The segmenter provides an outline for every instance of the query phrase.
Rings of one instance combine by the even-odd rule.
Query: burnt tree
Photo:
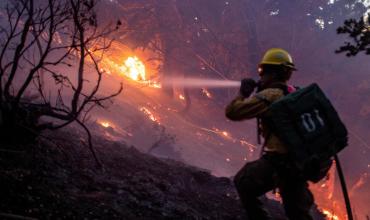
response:
[[[5,16],[1,21],[0,35],[1,39],[0,56],[0,133],[2,141],[7,140],[19,140],[19,135],[34,138],[44,129],[58,129],[75,122],[82,126],[88,134],[88,140],[90,148],[93,152],[90,133],[84,122],[86,115],[96,106],[104,107],[104,102],[109,101],[120,93],[122,89],[122,85],[112,94],[105,96],[99,94],[102,78],[104,73],[99,67],[99,63],[105,50],[110,46],[111,41],[106,38],[110,33],[116,30],[118,26],[99,27],[95,10],[97,3],[93,0],[18,0],[6,2],[5,7],[0,10]],[[94,72],[96,77],[91,77]]]

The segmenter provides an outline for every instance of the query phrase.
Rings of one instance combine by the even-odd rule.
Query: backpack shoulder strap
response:
[[[275,84],[268,88],[277,88],[282,90],[284,95],[285,96],[292,92],[291,91],[287,85],[278,83],[279,84]],[[259,117],[257,119],[257,143],[260,144],[261,144],[261,139],[262,131],[261,126],[263,118]],[[260,93],[258,93],[254,96],[258,99],[264,101],[267,105],[271,105],[273,103],[265,97],[265,96]],[[261,149],[260,156],[262,156],[264,151],[264,149],[267,143],[267,141],[270,137],[272,133],[270,131],[265,138],[264,142]]]

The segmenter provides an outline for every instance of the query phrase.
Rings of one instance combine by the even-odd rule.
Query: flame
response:
[[[162,88],[162,85],[159,83],[154,81],[150,81],[149,84],[150,87],[154,88],[158,88],[158,89]]]
[[[131,57],[129,57],[125,60],[124,65],[120,66],[120,71],[126,76],[136,81],[145,81],[146,79],[146,73],[145,66],[142,61],[141,61],[135,56]]]
[[[117,63],[114,58],[116,56],[112,55],[110,56],[104,56],[104,58],[100,64],[101,68],[99,70],[103,73],[109,75],[117,74],[121,76],[127,77],[127,78],[151,88],[160,89],[162,88],[162,84],[156,80],[148,79],[154,77],[147,77],[147,70],[144,62],[140,60],[137,56],[130,56],[122,63]],[[92,49],[88,49],[97,56],[102,56],[99,51],[96,51]]]
[[[237,140],[232,138],[230,133],[226,131],[223,131],[219,129],[215,128],[213,128],[215,132],[224,137],[230,139],[232,139],[234,143],[236,141]]]
[[[103,127],[105,128],[112,127],[110,123],[106,121],[101,121],[99,124]]]
[[[157,117],[155,117],[153,113],[145,107],[141,107],[139,110],[143,112],[144,114],[148,116],[148,117],[151,121],[156,122],[159,124],[159,121]]]
[[[179,99],[184,100],[185,100],[185,98],[181,93],[179,96]]]
[[[322,212],[326,217],[328,220],[340,220],[340,218],[336,215],[328,210],[324,209],[323,208]]]
[[[321,180],[320,184],[311,184],[310,187],[313,192],[314,192],[315,196],[316,203],[320,208],[321,212],[325,215],[327,220],[335,220],[346,219],[345,209],[342,200],[338,200],[337,196],[335,192],[336,185],[336,165],[334,162],[330,169],[326,178]]]

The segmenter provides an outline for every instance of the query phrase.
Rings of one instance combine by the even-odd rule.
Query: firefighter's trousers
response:
[[[291,166],[286,156],[277,154],[266,153],[259,159],[255,161],[247,163],[237,174],[234,179],[235,185],[242,203],[246,211],[249,220],[261,220],[270,219],[268,212],[264,209],[259,197],[272,190],[278,188],[284,204],[285,213],[290,220],[313,220],[309,212],[314,201],[312,193],[309,191],[307,182],[302,178],[297,168]]]

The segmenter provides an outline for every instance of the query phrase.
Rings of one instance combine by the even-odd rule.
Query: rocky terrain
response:
[[[98,169],[93,159],[79,132],[66,131],[53,134],[47,134],[35,143],[25,146],[1,145],[0,154],[0,219],[7,219],[139,219],[245,219],[244,212],[241,207],[230,178],[211,176],[208,171],[189,166],[182,163],[167,159],[160,159],[140,152],[133,147],[129,147],[124,144],[100,139],[95,140],[95,148],[104,167]],[[277,219],[284,219],[281,207],[278,202],[266,199],[266,204]]]

